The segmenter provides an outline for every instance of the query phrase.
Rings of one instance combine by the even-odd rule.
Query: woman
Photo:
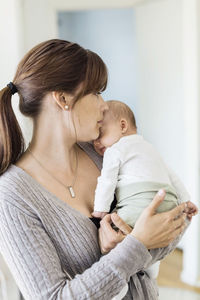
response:
[[[124,299],[157,299],[156,285],[142,270],[157,260],[161,259],[174,248],[185,226],[185,204],[181,204],[172,211],[161,214],[155,214],[155,210],[164,198],[164,191],[160,191],[138,220],[133,230],[115,214],[108,214],[101,222],[99,232],[99,244],[97,228],[90,218],[93,210],[93,201],[97,178],[100,174],[101,160],[88,142],[98,137],[104,112],[108,109],[100,94],[106,88],[107,78],[106,66],[98,55],[73,43],[56,39],[41,43],[28,52],[19,65],[14,80],[0,92],[0,125],[1,131],[0,162],[0,198],[0,249],[25,299],[110,299],[119,293],[129,281],[129,290]],[[20,112],[33,119],[33,136],[28,148],[25,152],[24,140],[11,106],[11,95],[18,92],[20,99]],[[119,229],[117,233],[111,226],[112,221]]]

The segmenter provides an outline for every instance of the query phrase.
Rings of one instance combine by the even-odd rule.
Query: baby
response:
[[[165,189],[166,193],[165,199],[158,209],[158,212],[168,211],[178,205],[178,198],[182,201],[188,201],[190,197],[177,176],[165,164],[159,154],[150,143],[144,140],[142,136],[137,134],[137,129],[134,115],[130,108],[124,103],[112,100],[107,102],[109,109],[105,114],[103,124],[100,130],[100,135],[98,139],[94,141],[94,148],[99,154],[104,156],[103,161],[103,167],[98,182],[95,194],[94,211],[91,215],[101,218],[110,211],[110,206],[116,192],[117,204],[116,209],[119,216],[128,224],[133,228],[137,219],[146,206],[147,207],[159,189]]]
[[[166,197],[159,207],[157,211],[162,212],[170,210],[176,206],[181,202],[185,202],[189,200],[189,196],[183,185],[176,175],[167,167],[158,153],[151,144],[144,140],[142,136],[137,134],[137,129],[134,115],[130,108],[125,104],[119,101],[107,101],[109,109],[105,114],[104,120],[100,131],[100,135],[98,139],[94,141],[94,148],[100,155],[104,156],[102,170],[98,182],[95,193],[94,212],[91,214],[95,217],[102,218],[110,211],[110,207],[114,197],[114,193],[116,194],[117,204],[114,210],[128,224],[133,228],[136,221],[145,207],[147,207],[159,189],[164,189],[166,193]],[[158,262],[146,270],[147,274],[154,279],[158,276],[159,264]]]

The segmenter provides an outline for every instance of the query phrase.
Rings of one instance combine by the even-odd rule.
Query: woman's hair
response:
[[[74,102],[86,95],[90,93],[98,93],[105,90],[107,83],[107,70],[105,65],[101,58],[95,53],[89,50],[84,49],[79,44],[57,39],[53,39],[41,43],[29,51],[24,57],[19,64],[14,78],[12,82],[19,95],[19,108],[22,114],[35,119],[40,113],[42,105],[42,101],[44,97],[48,92],[55,91],[65,92],[74,95]],[[22,132],[11,105],[11,98],[13,93],[12,84],[0,90],[0,174],[4,173],[10,165],[18,160],[25,150],[25,144]]]

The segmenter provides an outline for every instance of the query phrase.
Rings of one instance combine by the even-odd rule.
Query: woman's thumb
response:
[[[149,204],[148,209],[149,213],[152,215],[156,213],[156,210],[160,205],[164,199],[166,194],[165,190],[161,189],[160,189],[153,199],[151,203]]]

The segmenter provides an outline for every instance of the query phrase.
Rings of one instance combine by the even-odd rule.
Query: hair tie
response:
[[[8,85],[7,83],[7,87],[9,87],[11,91],[12,95],[13,95],[17,92],[18,92],[17,88],[11,81]]]

